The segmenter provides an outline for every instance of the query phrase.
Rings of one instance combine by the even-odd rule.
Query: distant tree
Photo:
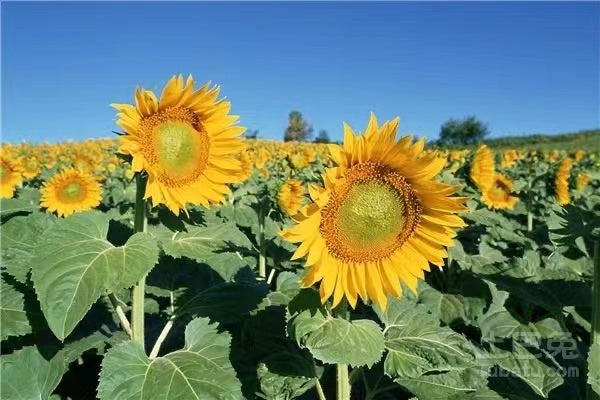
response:
[[[248,139],[255,139],[258,137],[259,131],[260,130],[254,129],[255,130],[249,129],[248,129],[244,132],[243,136]]]
[[[314,140],[315,143],[330,143],[330,139],[327,131],[323,129],[321,129],[318,134],[316,138]]]
[[[451,119],[447,121],[441,126],[438,144],[443,145],[467,145],[479,142],[489,133],[487,126],[484,122],[477,120],[474,115],[460,120],[455,119]]]
[[[290,111],[288,126],[285,131],[284,136],[284,141],[307,141],[309,140],[313,130],[312,126],[305,120],[300,112],[296,110]]]

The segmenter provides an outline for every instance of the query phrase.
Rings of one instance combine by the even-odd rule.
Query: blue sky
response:
[[[141,86],[158,91],[173,73],[193,73],[198,82],[210,80],[221,85],[223,95],[230,99],[244,126],[259,129],[261,137],[281,139],[290,109],[300,109],[317,131],[325,128],[333,139],[340,139],[343,120],[362,130],[372,110],[381,120],[401,116],[401,131],[434,139],[445,119],[473,114],[487,122],[493,135],[560,132],[599,127],[599,47],[600,3],[393,3],[129,3],[113,2],[15,3],[2,2],[2,141],[51,141],[109,136],[116,129],[114,112],[108,103],[132,101],[134,87]]]

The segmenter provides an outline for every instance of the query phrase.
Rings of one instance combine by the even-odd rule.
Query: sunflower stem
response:
[[[315,378],[315,388],[317,392],[319,400],[326,400],[326,398],[322,387],[318,378]]]
[[[266,244],[264,231],[265,223],[265,207],[264,200],[260,201],[259,214],[259,276],[264,279],[266,276]]]
[[[527,214],[527,228],[528,232],[532,232],[533,230],[533,213],[529,210]]]
[[[347,364],[336,364],[337,378],[337,400],[350,400],[350,393],[351,389],[349,373]],[[347,300],[344,298],[336,308],[335,310],[335,314],[337,317],[342,318],[349,321],[350,317],[349,313]]]
[[[591,331],[591,341],[590,346],[596,343],[600,343],[600,239],[594,240],[593,255],[594,274],[593,283]],[[600,399],[600,396],[592,389],[591,385],[588,384],[586,388],[586,400],[596,400]],[[589,365],[588,367],[588,375],[589,373]]]
[[[337,376],[337,400],[350,400],[350,388],[348,372],[348,364],[336,364]]]
[[[129,337],[133,337],[132,336],[131,326],[118,300],[114,294],[108,294],[108,298],[112,305],[120,321],[123,330],[127,333]]]
[[[140,343],[144,346],[144,313],[145,291],[145,285],[146,275],[136,283],[132,290],[132,310],[131,314],[132,336],[133,341]],[[144,232],[147,223],[146,214],[146,201],[144,198],[147,181],[147,176],[138,173],[136,177],[136,196],[134,220],[134,233]]]

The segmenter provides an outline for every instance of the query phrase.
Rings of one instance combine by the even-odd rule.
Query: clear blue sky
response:
[[[281,138],[290,109],[300,109],[317,131],[325,128],[335,140],[341,138],[342,120],[361,130],[373,110],[381,120],[401,116],[401,131],[435,139],[445,119],[474,114],[488,123],[493,135],[560,132],[599,127],[599,3],[160,3],[78,2],[50,3],[2,3],[2,140],[52,141],[108,136],[116,129],[111,102],[131,102],[134,88],[139,85],[159,91],[173,73],[192,73],[198,81],[210,80],[220,84],[244,126],[259,129],[262,137]]]

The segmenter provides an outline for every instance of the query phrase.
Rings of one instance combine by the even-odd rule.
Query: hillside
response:
[[[584,149],[591,152],[600,151],[600,130],[583,130],[578,132],[553,135],[547,135],[541,134],[522,136],[506,136],[490,139],[484,141],[488,146],[498,148],[523,148],[545,150],[563,149],[567,150],[578,149]]]

